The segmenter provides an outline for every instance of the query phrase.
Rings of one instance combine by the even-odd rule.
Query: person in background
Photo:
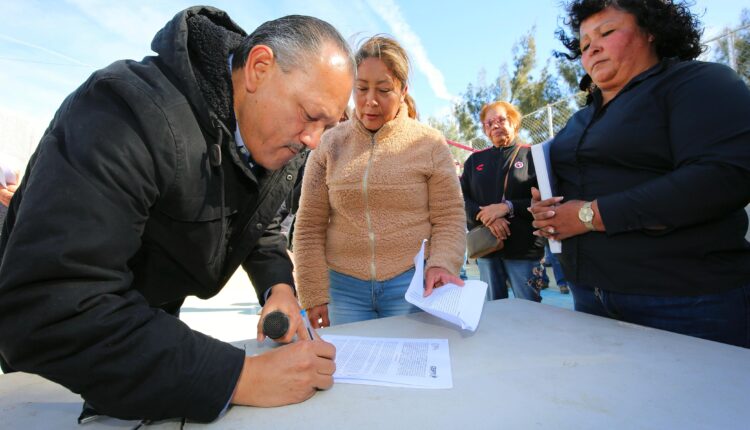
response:
[[[544,266],[553,268],[553,274],[560,293],[565,294],[569,294],[569,290],[565,276],[560,263],[555,254],[551,252],[549,245],[545,243],[544,260]]]
[[[573,295],[575,310],[739,346],[750,347],[750,245],[744,236],[749,220],[743,208],[750,200],[750,90],[733,70],[723,65],[693,60],[701,53],[699,22],[684,3],[660,0],[641,1],[574,0],[566,8],[572,36],[559,32],[572,60],[579,57],[594,86],[591,103],[572,116],[553,141],[550,150],[552,169],[556,176],[559,197],[540,201],[536,192],[532,209],[539,235],[563,240],[561,261]]]
[[[24,179],[11,202],[5,232],[0,243],[0,356],[11,368],[41,375],[78,393],[99,413],[119,418],[156,420],[181,417],[196,421],[213,421],[231,404],[269,407],[300,402],[333,384],[335,347],[321,340],[308,340],[295,294],[291,262],[275,216],[284,198],[290,193],[307,149],[316,147],[324,130],[335,125],[346,106],[354,79],[354,61],[345,39],[329,24],[316,18],[294,15],[267,22],[248,35],[224,12],[210,7],[194,7],[181,11],[155,37],[151,45],[157,55],[138,61],[119,61],[97,72],[64,101],[32,157]],[[262,339],[262,320],[267,313],[278,309],[290,317],[290,330],[280,341],[289,342],[296,333],[302,340],[250,358],[241,349],[190,329],[176,317],[186,295],[208,298],[218,293],[241,264],[248,273],[263,308],[257,336]]]
[[[0,153],[0,235],[2,235],[2,229],[10,202],[18,187],[21,179],[21,172],[18,160],[11,156]]]
[[[468,258],[467,251],[465,251],[463,261],[461,267],[459,271],[459,277],[463,280],[467,280],[468,278],[466,267],[467,261],[468,263]],[[458,159],[454,159],[454,163],[457,177],[460,179],[462,173],[463,165]]]
[[[508,298],[506,282],[510,284],[515,297],[540,302],[541,298],[539,290],[532,285],[533,269],[538,266],[544,252],[544,241],[533,235],[532,216],[526,209],[530,204],[531,188],[537,184],[529,145],[522,144],[518,138],[521,119],[520,112],[511,104],[501,100],[485,105],[480,112],[483,130],[493,145],[487,149],[472,154],[465,160],[461,184],[465,206],[466,220],[469,229],[481,224],[489,227],[493,234],[504,241],[504,248],[477,260],[481,280],[488,283],[488,300]]]
[[[426,248],[425,296],[434,288],[449,283],[464,285],[457,275],[462,262],[465,248],[465,231],[460,190],[451,153],[441,133],[416,121],[416,109],[408,91],[409,64],[407,54],[395,40],[380,35],[366,40],[356,53],[357,71],[354,93],[355,113],[352,119],[327,132],[307,164],[294,238],[294,248],[299,297],[303,307],[307,308],[313,326],[318,327],[396,315],[418,311],[403,298],[414,274],[414,257],[420,248],[423,239],[429,239]]]

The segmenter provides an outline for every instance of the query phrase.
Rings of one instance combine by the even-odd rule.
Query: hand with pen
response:
[[[335,370],[335,347],[319,338],[310,325],[306,316],[299,306],[290,285],[279,284],[273,287],[272,293],[265,305],[258,328],[258,340],[266,339],[263,333],[263,323],[266,317],[274,312],[283,312],[288,320],[287,333],[275,340],[280,343],[289,343],[297,334],[297,341],[256,356],[247,356],[231,401],[231,404],[267,407],[298,403],[311,397],[316,391],[330,388],[333,384],[333,374]]]

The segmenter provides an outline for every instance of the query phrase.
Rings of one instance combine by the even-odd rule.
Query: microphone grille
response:
[[[262,330],[265,335],[274,340],[283,337],[286,333],[289,327],[289,320],[286,314],[280,311],[273,311],[264,317]]]

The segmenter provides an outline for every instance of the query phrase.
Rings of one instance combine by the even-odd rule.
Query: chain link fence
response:
[[[586,96],[586,92],[580,92],[574,95],[543,107],[522,117],[520,136],[524,141],[530,144],[540,143],[551,138],[564,127],[571,115],[581,108],[585,104]]]
[[[702,43],[707,47],[698,60],[707,61],[716,61],[728,65],[741,75],[747,77],[750,73],[747,69],[750,64],[750,46],[748,46],[747,35],[750,31],[750,23],[731,30],[726,31],[720,35],[707,40]]]

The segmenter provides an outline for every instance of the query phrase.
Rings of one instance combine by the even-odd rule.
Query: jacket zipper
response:
[[[370,275],[373,282],[376,278],[375,247],[375,236],[373,230],[370,210],[369,206],[368,185],[369,173],[372,165],[375,145],[375,134],[372,134],[371,139],[371,149],[369,158],[363,177],[363,191],[365,211],[365,216],[367,227],[371,255],[370,268]]]
[[[225,183],[224,172],[222,166],[222,156],[221,152],[223,143],[224,134],[220,122],[217,118],[212,117],[213,124],[217,131],[217,138],[216,143],[209,148],[209,157],[211,166],[217,169],[220,179],[221,192],[220,203],[221,233],[212,257],[210,264],[214,265],[226,246],[228,225],[225,215]],[[218,262],[223,265],[225,258]]]

